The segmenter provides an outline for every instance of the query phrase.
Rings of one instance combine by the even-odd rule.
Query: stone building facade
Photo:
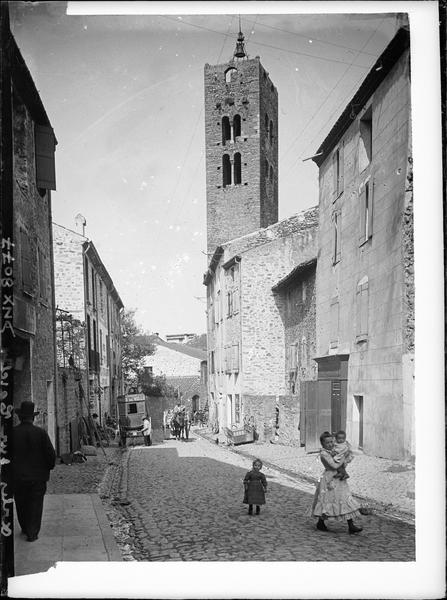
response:
[[[407,28],[401,28],[380,57],[353,98],[320,147],[314,160],[319,167],[320,197],[318,265],[316,278],[318,379],[316,393],[319,398],[320,428],[345,429],[353,446],[373,455],[391,458],[407,458],[414,455],[413,415],[414,411],[414,306],[412,202],[412,173],[409,36]],[[315,397],[309,397],[309,409],[316,409],[312,404]]]
[[[54,223],[54,248],[58,361],[58,370],[61,383],[60,387],[59,402],[64,411],[64,446],[69,449],[70,429],[73,420],[91,413],[97,413],[102,425],[108,415],[115,419],[117,415],[117,397],[123,393],[123,382],[121,364],[121,315],[123,304],[115,287],[92,242],[82,234]]]
[[[278,442],[290,445],[304,445],[305,440],[302,434],[304,424],[302,420],[304,388],[307,382],[316,380],[317,364],[313,359],[316,355],[316,258],[312,258],[298,265],[285,277],[272,287],[272,291],[276,293],[276,301],[284,329],[285,335],[285,390],[284,395],[280,396],[277,417],[277,425]]]
[[[52,219],[51,190],[55,190],[55,164],[54,159],[56,140],[50,122],[28,69],[11,33],[2,29],[7,39],[2,39],[2,72],[8,83],[3,79],[1,102],[2,205],[2,318],[1,333],[2,357],[10,361],[13,384],[14,408],[18,407],[23,400],[32,400],[39,412],[35,421],[37,425],[44,427],[58,451],[56,391],[56,369],[52,237],[51,223]],[[5,270],[5,257],[10,256],[8,274]],[[12,304],[12,326],[9,311],[4,310]],[[8,238],[5,242],[5,234],[9,228]]]
[[[204,279],[207,290],[208,370],[208,383],[211,421],[219,424],[221,428],[246,424],[254,424],[260,440],[269,439],[275,434],[277,407],[279,411],[279,423],[283,425],[283,440],[299,444],[298,422],[292,434],[289,427],[288,412],[292,410],[299,413],[299,402],[297,397],[284,400],[286,393],[286,354],[285,301],[277,291],[272,289],[297,266],[316,259],[317,243],[318,209],[312,208],[268,227],[227,242],[216,249]],[[309,302],[315,297],[310,293]],[[313,339],[311,332],[308,339]]]

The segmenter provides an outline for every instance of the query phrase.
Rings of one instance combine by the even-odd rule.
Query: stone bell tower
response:
[[[234,55],[228,62],[217,65],[205,64],[205,128],[207,207],[207,250],[209,257],[220,244],[278,222],[278,93],[257,56],[251,60],[246,53],[243,33],[239,31]]]

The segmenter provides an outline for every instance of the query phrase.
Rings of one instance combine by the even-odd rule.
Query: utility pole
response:
[[[14,254],[13,225],[14,221],[13,206],[13,154],[12,119],[12,79],[11,75],[12,51],[12,36],[10,30],[8,2],[0,2],[0,187],[1,255],[0,302],[2,307],[0,319],[0,345],[1,393],[0,416],[0,454],[1,520],[0,543],[0,596],[6,596],[8,577],[14,576],[14,529],[12,485],[12,440],[14,396],[13,383],[13,366],[11,354],[12,345],[15,335],[13,327],[13,302],[14,292],[13,269]]]

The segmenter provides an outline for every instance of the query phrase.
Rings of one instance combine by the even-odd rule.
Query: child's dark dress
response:
[[[247,484],[244,495],[243,503],[248,504],[260,505],[265,504],[265,491],[267,488],[267,483],[265,475],[262,472],[251,470],[246,475],[244,479],[244,484]]]

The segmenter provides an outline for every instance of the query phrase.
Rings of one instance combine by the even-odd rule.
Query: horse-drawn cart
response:
[[[254,431],[254,427],[247,425],[242,426],[230,428],[224,428],[225,433],[229,444],[232,445],[237,445],[254,442],[255,438]]]

